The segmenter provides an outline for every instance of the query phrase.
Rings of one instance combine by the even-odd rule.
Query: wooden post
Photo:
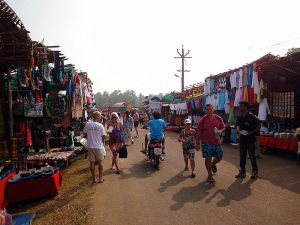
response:
[[[9,117],[9,137],[10,149],[11,150],[12,150],[12,144],[13,134],[13,120],[12,103],[12,96],[11,79],[11,69],[9,66],[7,75],[8,93],[8,99]],[[12,165],[13,169],[16,169],[16,166],[17,162],[12,158],[11,157],[12,161]],[[11,151],[11,155],[12,153],[12,151]]]
[[[8,86],[8,97],[9,113],[9,127],[10,141],[12,140],[13,136],[13,120],[12,103],[12,96],[11,79],[11,70],[9,66],[8,71],[8,80],[7,78]]]

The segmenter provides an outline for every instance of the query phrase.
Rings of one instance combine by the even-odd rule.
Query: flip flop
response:
[[[99,179],[98,183],[103,183],[104,181],[104,179],[100,180]]]
[[[95,184],[99,182],[99,179],[97,177],[95,181],[92,182]]]

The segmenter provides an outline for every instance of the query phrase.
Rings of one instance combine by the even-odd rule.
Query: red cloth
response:
[[[254,105],[255,104],[254,99],[254,88],[253,88],[249,86],[247,87],[248,89],[248,101],[249,105]]]
[[[15,173],[16,172],[13,172],[11,173],[6,177],[0,181],[0,210],[2,210],[8,205],[8,201],[5,195],[5,188],[9,178],[10,179],[11,179]]]
[[[58,195],[58,190],[61,185],[62,181],[62,175],[60,171],[57,171],[56,173],[49,177],[42,178],[34,180],[27,181],[15,183],[7,183],[7,195],[9,203],[17,202],[30,199],[47,196],[53,196],[51,197]]]
[[[198,131],[203,143],[204,142],[213,145],[220,145],[221,143],[221,141],[219,137],[217,140],[215,133],[214,134],[214,129],[215,127],[219,129],[225,128],[224,127],[224,123],[222,119],[222,118],[217,115],[213,115],[213,120],[211,121],[205,114],[205,116],[201,118],[198,124],[197,133]]]
[[[297,152],[298,148],[298,141],[296,140],[285,139],[279,138],[269,137],[263,136],[259,136],[259,145],[266,146],[273,148],[275,148]]]

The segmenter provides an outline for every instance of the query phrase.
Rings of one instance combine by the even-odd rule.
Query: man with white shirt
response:
[[[104,143],[106,135],[105,129],[101,123],[99,123],[101,116],[100,112],[96,111],[93,114],[93,121],[88,121],[85,126],[82,132],[87,134],[88,146],[88,159],[90,163],[90,168],[93,180],[93,183],[97,183],[97,182],[101,183],[105,180],[102,177],[103,173],[102,160],[104,160],[106,153],[103,143]],[[95,162],[98,162],[99,180],[96,179],[95,172]]]

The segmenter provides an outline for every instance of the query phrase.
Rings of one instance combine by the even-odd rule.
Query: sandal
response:
[[[195,178],[196,175],[193,173],[191,174],[191,178]]]
[[[119,174],[123,171],[120,170],[115,173],[118,174]]]
[[[100,180],[99,179],[98,183],[103,183],[104,181],[104,179]]]
[[[97,177],[94,182],[93,180],[93,183],[98,183],[99,181],[99,179]]]

